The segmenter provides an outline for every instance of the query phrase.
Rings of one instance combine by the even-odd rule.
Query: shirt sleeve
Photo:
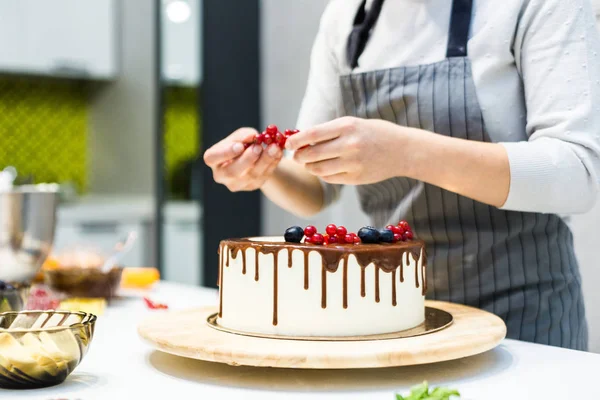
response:
[[[335,0],[329,3],[321,18],[320,27],[313,45],[311,54],[309,76],[297,123],[297,129],[303,129],[332,120],[341,116],[340,106],[341,102],[341,96],[339,82],[338,58],[334,50],[337,37],[336,11],[342,2]],[[323,203],[325,207],[337,201],[340,196],[342,185],[330,184],[320,180],[323,191]]]
[[[514,50],[517,67],[523,80],[527,113],[527,142],[502,143],[508,154],[511,181],[509,193],[503,209],[530,212],[569,214],[586,212],[594,206],[599,188],[600,155],[600,36],[589,0],[526,0],[515,35]]]

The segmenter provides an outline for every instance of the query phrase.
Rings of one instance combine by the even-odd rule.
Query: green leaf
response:
[[[408,399],[409,400],[424,400],[428,397],[429,389],[428,382],[424,380],[423,384],[419,385],[416,386],[411,389],[411,393]]]
[[[430,395],[432,397],[436,396],[436,399],[431,399],[433,400],[437,400],[438,397],[441,400],[450,400],[451,396],[456,396],[460,397],[460,393],[458,391],[450,389],[438,387],[433,390]]]
[[[396,394],[396,400],[406,400],[402,395],[398,394]]]

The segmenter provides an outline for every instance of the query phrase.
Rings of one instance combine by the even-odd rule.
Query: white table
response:
[[[599,394],[593,388],[600,370],[600,355],[573,351],[507,340],[494,350],[476,357],[430,365],[372,370],[351,370],[335,371],[268,369],[229,366],[180,358],[155,351],[140,340],[136,332],[137,323],[155,311],[147,310],[141,299],[127,299],[113,306],[98,320],[96,334],[89,352],[83,362],[64,383],[52,388],[27,391],[0,390],[0,399],[82,399],[165,399],[170,400],[194,398],[207,400],[224,398],[266,400],[323,399],[332,400],[341,399],[395,400],[394,392],[404,393],[412,385],[427,379],[432,385],[445,385],[460,390],[465,400],[564,399],[597,399]],[[217,303],[217,293],[212,290],[174,284],[162,283],[150,294],[153,299],[167,302],[171,309],[182,309]],[[586,397],[588,389],[593,393]]]

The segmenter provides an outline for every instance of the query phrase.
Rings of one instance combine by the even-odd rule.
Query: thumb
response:
[[[209,167],[213,167],[222,163],[233,159],[242,154],[245,148],[243,143],[249,143],[256,133],[256,131],[250,128],[242,128],[237,130],[226,138],[206,150],[203,157],[205,162]]]

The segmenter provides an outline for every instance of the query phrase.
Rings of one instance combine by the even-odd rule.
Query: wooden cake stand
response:
[[[216,306],[192,310],[161,313],[145,321],[137,329],[142,338],[158,350],[178,356],[233,365],[286,368],[313,369],[340,369],[392,367],[440,362],[471,356],[493,349],[506,337],[506,326],[500,318],[488,312],[457,304],[427,300],[425,306],[449,312],[454,321],[444,329],[423,335],[395,339],[348,341],[318,341],[265,338],[240,335],[215,329],[207,324],[207,319],[216,312]]]

